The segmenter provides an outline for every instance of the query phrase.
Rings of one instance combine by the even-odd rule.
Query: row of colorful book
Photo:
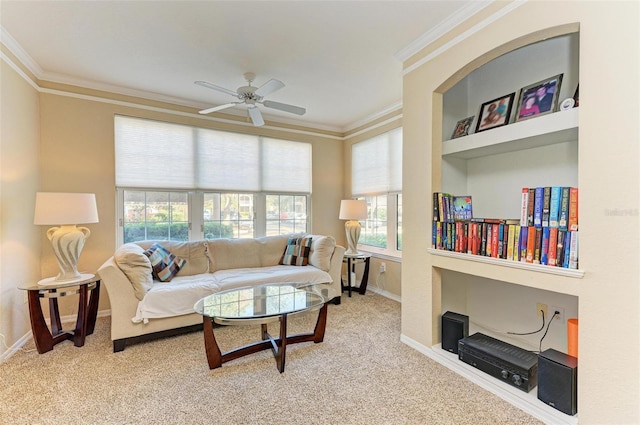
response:
[[[536,264],[574,269],[578,269],[578,231],[561,230],[557,227],[519,226],[519,219],[493,219],[473,218],[468,221],[449,222],[433,221],[433,247],[437,249]]]
[[[472,197],[468,195],[460,196],[439,192],[433,193],[433,213],[432,246],[438,249],[544,265],[578,269],[578,188],[554,186],[550,187],[522,188],[520,219],[493,219],[473,217]]]
[[[574,187],[551,186],[551,187],[522,188],[520,226],[546,227],[557,228],[564,231],[578,231],[578,188]]]

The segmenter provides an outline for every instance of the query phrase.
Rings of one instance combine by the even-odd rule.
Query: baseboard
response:
[[[541,402],[537,397],[537,389],[533,389],[530,393],[526,393],[494,378],[487,374],[459,360],[457,355],[441,349],[440,344],[431,347],[427,347],[402,334],[400,340],[407,345],[415,349],[426,356],[455,372],[513,405],[547,424],[560,425],[560,424],[573,425],[578,424],[578,415],[572,416],[567,415]]]
[[[31,339],[33,335],[31,330],[30,330],[19,339],[6,351],[0,355],[0,363],[4,362],[24,347],[25,344]],[[75,323],[77,316],[74,314],[71,315],[61,316],[61,323]],[[111,310],[102,310],[97,312],[97,317],[105,317],[111,315]],[[50,325],[50,319],[44,319],[49,327]]]
[[[388,292],[376,287],[368,286],[366,290],[374,293],[380,295],[397,302],[401,304],[401,297],[398,296],[392,293]]]

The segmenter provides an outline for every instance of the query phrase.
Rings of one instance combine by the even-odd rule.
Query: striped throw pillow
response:
[[[285,265],[304,266],[308,264],[309,255],[312,242],[312,237],[302,237],[298,238],[289,238],[285,250],[279,264]]]
[[[186,264],[186,260],[174,255],[161,245],[156,243],[149,248],[144,253],[150,260],[152,267],[152,273],[153,277],[163,282],[169,282],[179,271]]]

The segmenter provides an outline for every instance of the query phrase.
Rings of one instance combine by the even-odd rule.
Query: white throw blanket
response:
[[[328,283],[332,281],[330,274],[312,266],[295,266],[278,265],[265,267],[230,269],[190,276],[177,276],[169,282],[155,282],[138,305],[136,316],[131,320],[135,323],[147,323],[149,319],[175,316],[194,313],[194,304],[202,298],[213,293],[244,286],[255,286],[267,283]]]

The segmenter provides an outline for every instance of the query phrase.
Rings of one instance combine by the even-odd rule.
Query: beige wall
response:
[[[38,167],[40,128],[39,123],[39,102],[37,90],[26,82],[16,71],[3,61],[0,65],[0,91],[1,99],[0,114],[2,121],[0,136],[0,334],[4,335],[4,341],[0,341],[0,355],[5,353],[5,343],[9,348],[30,331],[28,310],[24,296],[25,292],[17,289],[19,285],[39,280],[40,229],[33,225],[33,213],[35,201],[35,193],[38,189],[40,172]]]
[[[473,69],[502,53],[536,39],[554,35],[548,28],[559,27],[568,28],[579,22],[580,36],[580,118],[579,141],[580,231],[580,263],[585,272],[579,292],[580,340],[578,394],[580,423],[640,423],[640,343],[639,196],[638,146],[639,86],[639,2],[557,2],[529,1],[455,44],[405,75],[403,100],[404,130],[404,181],[403,194],[405,227],[414,230],[405,236],[402,272],[402,335],[427,347],[438,342],[433,305],[440,302],[439,273],[431,268],[431,256],[427,253],[430,243],[430,222],[424,219],[424,211],[430,211],[431,189],[440,187],[439,174],[428,166],[439,154],[442,129],[436,118],[442,116],[440,94]],[[469,26],[452,31],[439,44],[452,40]],[[413,64],[429,52],[423,52],[404,64]],[[606,211],[617,209],[629,213],[625,215],[612,215]],[[496,2],[490,7],[506,7],[509,2]],[[612,119],[602,119],[604,111]]]
[[[116,221],[115,216],[114,135],[113,115],[120,114],[213,128],[220,127],[213,121],[175,115],[168,112],[159,112],[92,99],[78,98],[62,94],[43,93],[41,97],[42,135],[42,157],[41,178],[43,191],[96,192],[100,223],[86,226],[93,232],[86,244],[78,268],[95,271],[115,250]],[[313,172],[312,231],[339,237],[343,231],[336,217],[341,197],[340,190],[343,179],[342,162],[334,160],[342,156],[342,140],[277,131],[261,131],[270,136],[310,142],[313,147]],[[53,275],[57,268],[55,258],[45,249],[42,260],[42,275]],[[225,125],[226,130],[254,131],[252,127],[242,128]],[[107,296],[102,296],[100,309],[108,308]],[[74,159],[78,161],[72,166],[67,163]]]

